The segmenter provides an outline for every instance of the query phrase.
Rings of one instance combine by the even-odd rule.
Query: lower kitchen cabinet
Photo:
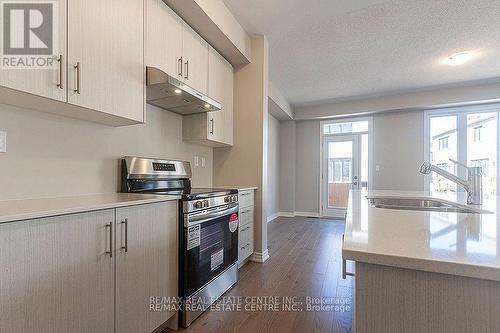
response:
[[[177,200],[140,205],[0,224],[0,332],[30,333],[35,332],[59,333],[78,332],[99,333],[120,332],[149,333],[173,316],[175,312],[154,312],[149,310],[151,296],[172,297],[177,296]]]
[[[150,297],[166,297],[177,296],[177,269],[173,269],[177,264],[177,204],[174,200],[170,202],[120,208],[116,210],[117,231],[116,252],[116,332],[124,333],[151,332],[170,318],[176,312],[159,312],[149,311],[150,303]]]
[[[108,333],[114,331],[114,261],[107,252],[110,247],[110,226],[115,217],[115,210],[107,210],[9,223],[0,224],[0,332],[11,333],[45,332],[50,333],[85,332]]]
[[[240,268],[243,265],[253,253],[254,249],[254,190],[241,190],[238,195],[239,205],[239,228],[238,241],[239,245],[238,256],[238,264]]]

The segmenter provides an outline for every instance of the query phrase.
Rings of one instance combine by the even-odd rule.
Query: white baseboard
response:
[[[295,216],[294,212],[278,212],[279,216],[282,217],[293,217]]]
[[[273,214],[267,217],[267,223],[269,223],[280,216],[280,215],[279,211],[278,213]]]
[[[265,251],[261,253],[257,252],[254,252],[251,256],[249,260],[255,262],[263,263],[264,262],[269,259],[269,253],[267,248]]]
[[[320,214],[316,212],[305,212],[295,211],[294,214],[295,216],[306,217],[312,217],[319,218],[320,216]]]

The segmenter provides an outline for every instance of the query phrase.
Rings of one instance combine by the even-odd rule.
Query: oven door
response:
[[[183,261],[184,270],[182,288],[181,293],[186,297],[191,295],[204,286],[218,275],[237,262],[238,252],[238,204],[229,204],[197,212],[185,214],[184,218]]]

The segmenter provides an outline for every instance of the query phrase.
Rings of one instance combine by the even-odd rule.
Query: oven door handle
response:
[[[188,227],[206,222],[219,217],[238,212],[238,204],[234,205],[226,205],[209,210],[195,213],[187,214],[185,217],[185,227]]]

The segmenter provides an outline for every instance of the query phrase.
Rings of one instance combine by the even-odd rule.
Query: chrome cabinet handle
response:
[[[240,195],[245,196],[250,195],[250,193],[243,193]]]
[[[177,63],[178,71],[178,75],[182,77],[183,73],[183,60],[182,55],[179,59],[178,57],[178,65]]]
[[[57,87],[61,89],[63,89],[63,55],[59,55],[58,59],[57,60],[59,63],[59,82],[57,83]]]
[[[110,228],[109,229],[109,251],[106,251],[106,255],[107,253],[110,257],[111,259],[113,256],[112,242],[113,236],[113,223],[111,222],[106,224],[106,229]]]
[[[251,227],[248,226],[242,229],[241,230],[242,232],[247,230]]]
[[[210,129],[211,127],[210,131],[210,135],[211,133],[213,136],[214,132],[214,119],[212,119],[214,118],[210,119]]]
[[[122,226],[123,224],[125,228],[125,239],[124,244],[125,245],[121,246],[121,249],[125,250],[125,252],[128,252],[128,218],[127,218],[121,222]]]
[[[251,212],[251,210],[244,210],[246,211],[242,211],[241,214],[245,214]]]
[[[184,77],[185,79],[189,80],[189,60],[186,60],[185,64],[186,68],[186,73]]]
[[[73,66],[75,70],[76,74],[75,76],[76,80],[75,84],[76,86],[76,88],[74,90],[75,93],[80,94],[80,86],[81,82],[80,71],[81,67],[80,62],[77,62],[76,65]]]
[[[346,264],[346,260],[342,257],[342,279],[346,279],[348,275],[349,276],[355,276],[355,274],[350,272],[347,272]],[[343,247],[344,239],[344,235],[342,235],[342,243],[341,250]]]

